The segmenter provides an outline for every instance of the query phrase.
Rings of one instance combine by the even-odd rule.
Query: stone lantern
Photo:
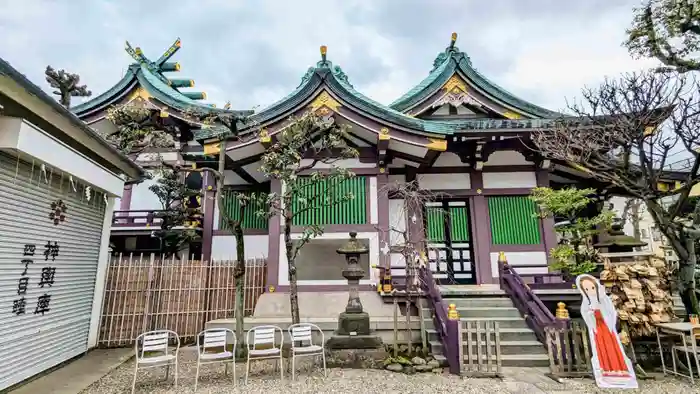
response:
[[[337,250],[337,253],[345,256],[347,266],[342,272],[342,276],[348,281],[349,293],[348,301],[344,312],[340,313],[338,323],[338,329],[328,341],[328,347],[338,349],[362,349],[375,348],[381,346],[381,339],[376,336],[370,335],[370,321],[369,314],[363,310],[359,294],[359,282],[366,274],[359,264],[361,257],[368,254],[369,249],[356,239],[357,233],[351,231],[349,241]]]
[[[611,225],[608,237],[604,240],[593,245],[594,248],[601,249],[601,251],[609,253],[619,253],[632,252],[637,247],[647,246],[647,243],[636,239],[636,237],[625,235],[620,222],[616,222]]]

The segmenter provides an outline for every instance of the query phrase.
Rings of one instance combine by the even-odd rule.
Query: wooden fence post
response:
[[[448,363],[450,374],[461,375],[461,365],[463,361],[459,359],[462,352],[460,348],[460,325],[459,314],[456,308],[455,304],[449,304],[448,317],[446,324],[446,330],[445,353]]]

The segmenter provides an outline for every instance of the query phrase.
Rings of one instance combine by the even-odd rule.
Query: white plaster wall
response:
[[[399,184],[401,183],[405,183],[405,176],[403,175],[388,175],[388,183],[390,184],[395,183]]]
[[[235,237],[231,235],[221,236],[217,235],[213,236],[212,245],[212,259],[217,260],[236,260],[237,252]],[[268,254],[268,249],[269,239],[268,235],[244,235],[245,249],[245,259],[266,258]]]
[[[400,232],[406,231],[407,225],[407,220],[405,206],[405,201],[402,199],[389,199],[389,226],[397,231],[390,231],[389,240],[389,246],[396,246],[404,243],[403,235]],[[391,275],[405,275],[405,268],[406,264],[404,256],[399,253],[392,253],[390,256]],[[382,250],[385,246],[381,245]]]
[[[537,186],[536,176],[534,172],[483,172],[483,184],[484,188],[533,188]]]
[[[437,159],[433,165],[433,167],[455,167],[455,166],[459,167],[463,166],[464,167],[468,167],[464,162],[463,164],[458,155],[452,152],[442,152]]]
[[[469,189],[471,188],[470,175],[469,173],[451,173],[449,174],[418,174],[417,179],[419,184],[422,189],[431,190],[458,190]]]
[[[370,224],[378,224],[378,185],[376,177],[369,177],[369,188],[368,192],[370,193]]]
[[[147,179],[140,183],[132,186],[132,192],[130,210],[159,210],[163,208],[158,198],[149,188],[152,185],[157,184],[158,177],[154,175],[153,179]]]
[[[498,165],[527,165],[532,163],[527,161],[523,155],[519,152],[515,151],[496,151],[491,154],[488,161],[483,166]]]
[[[312,168],[317,169],[325,169],[334,167],[347,168],[372,168],[376,167],[376,163],[364,163],[357,159],[340,159],[342,160],[337,160],[332,163],[318,163]],[[313,159],[302,159],[300,165],[301,166],[305,166],[309,165],[313,163]]]
[[[523,274],[531,274],[548,273],[548,265],[546,252],[542,251],[536,251],[534,252],[505,252],[506,258],[509,264],[516,269],[516,272]],[[498,268],[498,261],[499,253],[493,251],[490,255],[492,273],[493,277],[499,277]],[[536,265],[534,264],[541,265],[541,267],[524,268],[518,269],[518,265]]]
[[[367,256],[362,257],[368,260],[368,266],[370,267],[379,265],[379,240],[377,232],[359,232],[356,239],[363,240],[368,240],[369,246],[369,252]],[[278,272],[279,285],[284,286],[289,285],[288,272],[288,264],[285,251],[284,240],[280,239],[279,271]],[[338,280],[298,280],[297,285],[343,285],[348,283],[341,275]],[[339,232],[337,233],[325,233],[315,239],[319,240],[346,240],[350,238],[347,232]],[[364,279],[360,280],[360,284],[371,284],[376,283],[376,275],[377,273],[375,269],[369,269]],[[292,238],[297,239],[301,237],[301,234],[292,234]],[[325,260],[321,260],[316,263],[320,265],[324,264]]]

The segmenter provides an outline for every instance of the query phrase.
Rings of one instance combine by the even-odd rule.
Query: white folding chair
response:
[[[291,363],[292,375],[292,380],[295,380],[295,358],[305,356],[321,356],[323,365],[324,378],[327,375],[326,368],[325,347],[324,349],[325,338],[321,329],[316,325],[308,323],[299,323],[291,325],[288,329],[292,344],[292,359]],[[313,331],[318,331],[320,334],[320,344],[314,344],[313,337]]]
[[[137,338],[135,344],[135,351],[136,355],[134,376],[132,384],[132,394],[134,393],[139,368],[166,367],[166,381],[169,376],[170,366],[174,365],[175,369],[174,374],[174,386],[177,387],[178,379],[178,356],[180,344],[180,340],[178,334],[173,331],[167,330],[155,330],[140,334]],[[174,346],[169,345],[171,341],[175,342]]]
[[[225,366],[225,375],[227,375],[229,364],[233,364],[233,375],[234,385],[236,381],[235,354],[237,345],[235,335],[232,330],[224,328],[207,329],[199,333],[197,337],[197,344],[198,356],[194,391],[197,392],[198,378],[201,364],[223,363]],[[228,345],[233,345],[231,351],[228,351]],[[231,341],[227,340],[230,336]]]
[[[247,351],[246,374],[245,383],[247,384],[251,360],[276,359],[279,364],[277,365],[280,371],[280,378],[283,379],[283,366],[282,349],[284,340],[282,329],[276,326],[270,325],[264,325],[255,327],[249,330],[246,337],[247,341]],[[279,344],[277,342],[277,333],[280,339]],[[261,349],[258,347],[265,347]]]

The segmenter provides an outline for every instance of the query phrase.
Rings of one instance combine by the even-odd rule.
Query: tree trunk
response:
[[[297,279],[297,273],[293,251],[294,246],[293,241],[291,238],[291,219],[286,214],[284,229],[284,239],[286,250],[286,254],[288,262],[288,276],[290,288],[290,305],[292,321],[292,324],[300,323],[300,316],[298,300]],[[291,201],[285,201],[286,206],[291,206]]]
[[[695,268],[697,259],[694,248],[694,240],[684,233],[678,233],[671,222],[666,217],[662,207],[657,202],[650,200],[646,201],[647,208],[659,229],[664,235],[675,252],[679,259],[679,266],[677,276],[678,286],[678,290],[681,300],[688,315],[693,314],[699,314],[698,301],[695,292]]]
[[[244,236],[241,222],[239,219],[234,227],[233,231],[236,242],[237,259],[234,271],[235,285],[235,308],[236,336],[239,344],[238,349],[242,350],[245,344],[244,331],[244,290],[246,268],[244,242]]]

